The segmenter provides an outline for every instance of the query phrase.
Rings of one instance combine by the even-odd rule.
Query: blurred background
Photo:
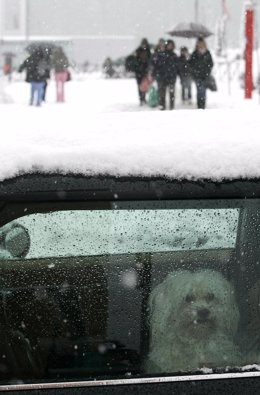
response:
[[[240,48],[243,44],[242,40],[244,24],[243,19],[245,0],[239,0],[178,0],[49,0],[0,0],[0,47],[2,62],[5,54],[9,53],[13,55],[13,63],[18,65],[23,56],[21,52],[28,41],[43,40],[54,40],[64,45],[77,65],[82,66],[87,63],[96,64],[101,64],[107,56],[116,59],[125,56],[136,48],[142,37],[147,37],[150,42],[157,42],[160,37],[167,37],[166,32],[173,28],[179,22],[190,22],[194,21],[203,23],[215,33],[208,41],[212,50],[217,44],[217,32],[225,11],[227,20],[226,27],[226,45],[230,48]],[[193,49],[194,41],[182,39],[176,39],[178,45],[187,45]]]
[[[260,103],[260,62],[259,37],[260,13],[259,0],[0,0],[0,102],[8,102],[12,99],[7,97],[8,83],[24,80],[24,76],[17,73],[18,68],[26,58],[32,45],[46,43],[48,49],[60,45],[68,56],[72,80],[83,80],[94,74],[99,78],[133,78],[135,74],[126,72],[125,63],[127,57],[134,53],[143,38],[147,38],[153,51],[160,38],[165,40],[173,38],[176,44],[176,52],[179,56],[181,46],[186,46],[190,53],[194,50],[196,39],[192,38],[171,37],[168,32],[173,30],[178,24],[186,22],[194,22],[203,24],[211,33],[206,41],[214,59],[214,73],[219,85],[230,95],[235,91],[231,89],[233,82],[241,91],[245,86],[245,49],[246,45],[245,32],[245,16],[248,5],[253,6],[254,10],[253,70],[253,88],[258,94]]]

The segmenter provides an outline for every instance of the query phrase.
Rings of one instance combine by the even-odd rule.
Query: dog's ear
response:
[[[175,271],[168,274],[166,278],[158,285],[153,289],[150,295],[149,300],[149,314],[150,320],[156,321],[157,319],[161,321],[161,326],[163,320],[166,320],[167,314],[173,315],[178,308],[183,295],[186,289],[189,288],[189,283],[191,280],[191,273],[188,271]]]

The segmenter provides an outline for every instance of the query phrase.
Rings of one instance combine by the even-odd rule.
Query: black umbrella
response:
[[[31,54],[34,52],[41,50],[47,56],[49,56],[52,52],[57,46],[57,45],[52,42],[32,42],[24,49]]]
[[[202,37],[204,38],[208,37],[213,34],[210,30],[206,29],[208,28],[203,25],[198,23],[179,23],[174,29],[168,32],[171,36],[181,37],[186,38],[198,38]]]

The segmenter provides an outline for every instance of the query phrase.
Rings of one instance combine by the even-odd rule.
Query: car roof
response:
[[[241,179],[227,181],[215,182],[211,180],[201,180],[193,181],[185,180],[181,181],[160,177],[137,177],[89,176],[69,174],[54,174],[34,173],[19,176],[0,182],[0,202],[11,201],[67,201],[112,200],[126,200],[191,199],[246,198],[260,198],[260,179],[245,180]]]

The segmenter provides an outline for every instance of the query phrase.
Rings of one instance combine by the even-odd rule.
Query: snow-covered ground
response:
[[[0,103],[1,121],[1,137],[0,152],[1,160],[0,179],[16,175],[22,171],[32,171],[36,169],[47,171],[61,170],[87,174],[108,173],[116,175],[163,175],[179,178],[206,178],[210,177],[215,179],[260,176],[260,107],[257,92],[255,92],[253,100],[244,100],[244,94],[238,83],[232,82],[230,96],[226,84],[220,80],[218,93],[208,92],[208,107],[206,111],[196,110],[195,104],[183,106],[180,99],[180,85],[176,89],[176,110],[163,112],[138,105],[136,81],[132,79],[104,79],[99,73],[79,78],[74,74],[73,80],[66,85],[66,104],[55,104],[55,90],[54,81],[50,82],[46,103],[40,108],[28,106],[29,96],[29,85],[21,80],[11,83],[1,80],[2,92],[0,98],[8,103]],[[195,99],[195,88],[193,94]]]
[[[134,78],[124,79],[105,79],[101,73],[98,72],[89,74],[74,74],[73,80],[66,85],[66,102],[65,107],[78,108],[78,114],[79,116],[83,108],[90,113],[99,113],[140,111],[142,112],[146,110],[151,111],[151,109],[147,107],[140,108],[138,104],[136,83]],[[208,109],[238,108],[245,105],[244,94],[237,81],[231,83],[231,94],[229,94],[228,84],[225,82],[226,76],[222,77],[223,69],[225,72],[225,66],[220,68],[216,76],[221,78],[218,82],[218,92],[212,92],[208,91]],[[5,93],[4,99],[17,105],[26,105],[29,101],[29,84],[22,81],[22,76],[17,75],[14,83],[2,82],[3,89]],[[196,96],[195,86],[193,86],[193,105],[183,105],[181,101],[181,93],[179,81],[177,82],[176,89],[176,109],[195,109],[195,94]],[[55,83],[51,80],[47,94],[47,102],[48,108],[55,103]],[[255,90],[253,102],[255,104],[259,103],[259,97]],[[66,112],[69,108],[63,108]]]

